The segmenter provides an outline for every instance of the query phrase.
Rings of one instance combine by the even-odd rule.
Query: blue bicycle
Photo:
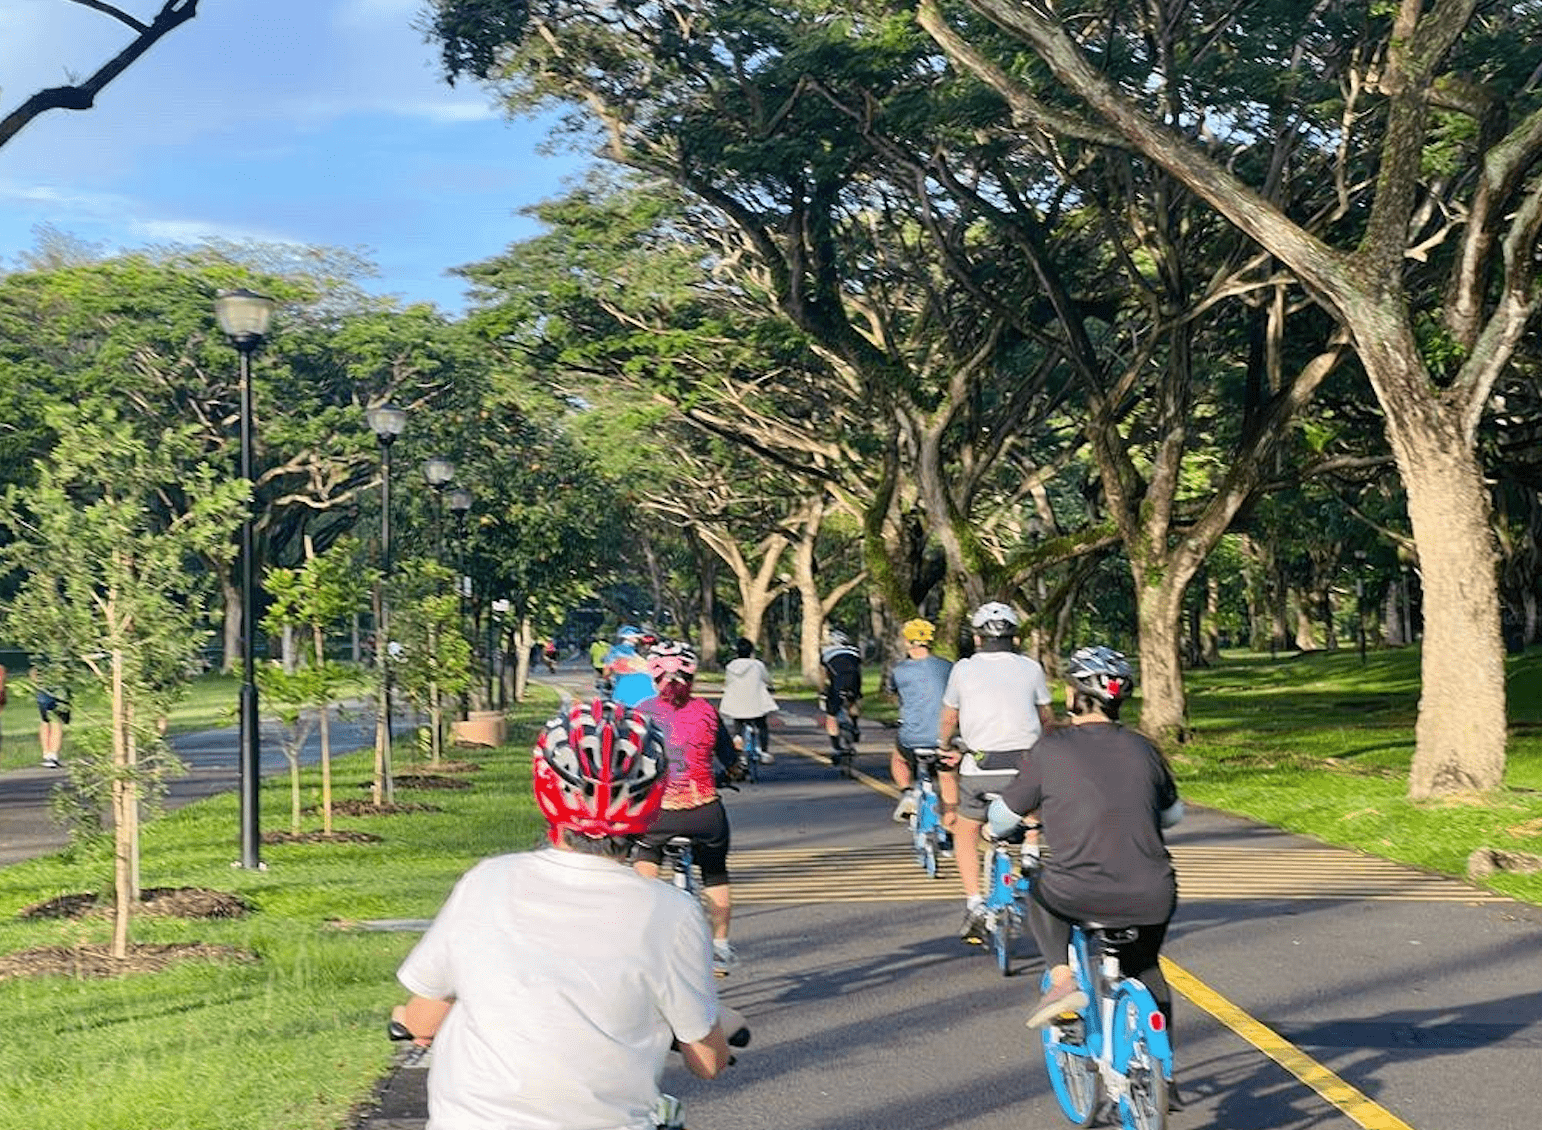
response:
[[[939,795],[934,776],[940,753],[937,748],[916,749],[915,809],[908,818],[912,834],[914,851],[918,863],[930,878],[937,878],[939,861],[942,852],[951,849],[951,837],[943,827]]]
[[[1024,901],[1030,895],[1032,878],[1038,867],[1038,856],[1024,840],[1034,826],[1024,826],[1008,837],[994,837],[984,830],[991,847],[982,862],[981,890],[984,897],[984,941],[993,951],[999,970],[1004,977],[1012,974],[1012,938],[1024,932]],[[1018,859],[1014,859],[1011,849],[1015,845],[1021,845]]]
[[[758,783],[763,759],[759,727],[754,719],[738,720],[737,731],[740,742],[740,754],[746,765],[747,779],[752,783]]]
[[[1164,1017],[1149,989],[1139,979],[1122,976],[1118,949],[1133,940],[1134,932],[1089,923],[1073,927],[1068,959],[1078,983],[1090,1003],[1078,1013],[1057,1018],[1042,1028],[1042,1044],[1048,1074],[1059,1105],[1072,1123],[1086,1128],[1108,1107],[1116,1108],[1122,1130],[1166,1130],[1174,1058]],[[1042,986],[1048,989],[1050,974],[1046,970]]]

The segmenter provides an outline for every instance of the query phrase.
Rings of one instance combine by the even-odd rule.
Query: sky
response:
[[[540,154],[544,123],[506,119],[475,82],[450,87],[437,75],[435,50],[415,28],[423,0],[200,0],[197,18],[172,31],[107,87],[89,112],[48,111],[0,149],[0,267],[14,267],[45,224],[111,251],[171,242],[194,243],[209,237],[333,246],[359,251],[378,265],[380,277],[363,283],[372,292],[434,303],[453,316],[464,311],[464,285],[447,270],[490,257],[540,229],[517,210],[558,193],[584,167],[580,156]],[[0,0],[0,117],[38,90],[86,77],[130,42],[133,33],[118,21],[71,0]],[[117,0],[122,9],[147,22],[162,0]]]

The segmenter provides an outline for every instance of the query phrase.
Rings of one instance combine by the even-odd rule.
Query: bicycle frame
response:
[[[1072,1123],[1087,1127],[1107,1105],[1116,1109],[1123,1130],[1165,1130],[1173,1057],[1164,1017],[1149,990],[1139,979],[1124,976],[1120,970],[1115,932],[1075,925],[1067,955],[1072,972],[1091,1003],[1075,1018],[1054,1020],[1041,1031],[1047,1070],[1059,1105]],[[1049,987],[1048,969],[1042,984]]]
[[[991,850],[985,854],[982,865],[981,889],[985,899],[984,908],[986,933],[1002,976],[1011,976],[1011,941],[1013,933],[1022,933],[1024,916],[1020,900],[1027,897],[1032,887],[1025,857],[1014,865],[1009,840],[990,837]]]
[[[739,720],[738,725],[738,734],[741,740],[741,753],[746,762],[749,780],[753,783],[759,782],[761,752],[759,728],[753,720]]]
[[[936,878],[938,874],[938,857],[941,841],[945,834],[941,818],[940,798],[932,771],[939,752],[935,749],[919,749],[915,751],[917,768],[915,784],[916,792],[916,809],[909,819],[917,861],[929,877]]]
[[[834,752],[832,759],[841,775],[845,777],[852,777],[856,735],[856,723],[850,711],[849,704],[843,696],[840,701],[836,717],[838,737],[840,748]]]
[[[673,885],[691,895],[697,895],[697,880],[695,872],[692,843],[688,837],[675,836],[663,845],[663,861],[671,867]]]

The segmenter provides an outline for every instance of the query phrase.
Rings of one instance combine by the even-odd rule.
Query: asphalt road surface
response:
[[[1184,1109],[1171,1115],[1171,1127],[1234,1130],[1488,1130],[1535,1125],[1542,1026],[1542,912],[1452,880],[1404,868],[1212,812],[1193,809],[1169,838],[1180,876],[1181,902],[1166,949],[1178,994],[1174,1035]],[[954,871],[929,881],[911,859],[907,831],[890,820],[893,793],[886,783],[889,734],[870,723],[857,764],[869,780],[843,780],[818,757],[829,746],[808,715],[789,714],[771,736],[776,760],[760,781],[727,798],[733,830],[734,942],[742,963],[720,986],[724,999],[749,1018],[755,1038],[736,1066],[716,1081],[702,1082],[672,1064],[664,1087],[685,1101],[688,1125],[699,1130],[944,1130],[1065,1126],[1047,1082],[1036,1037],[1022,1026],[1043,968],[1030,938],[1019,941],[1017,975],[1003,979],[989,954],[956,939],[963,908]],[[422,1069],[394,1076],[370,1130],[416,1130],[423,1125]]]

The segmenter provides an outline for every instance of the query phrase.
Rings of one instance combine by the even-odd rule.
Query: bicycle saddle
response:
[[[1112,927],[1094,922],[1083,922],[1082,927],[1088,934],[1104,944],[1113,947],[1130,944],[1138,938],[1138,929],[1134,927]]]

